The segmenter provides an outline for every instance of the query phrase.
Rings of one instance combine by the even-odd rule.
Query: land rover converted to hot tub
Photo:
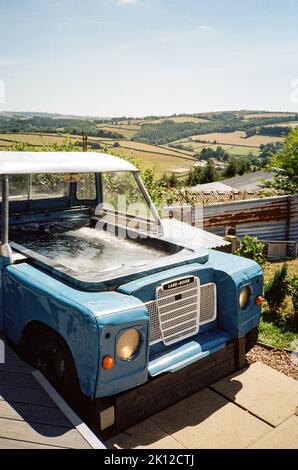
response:
[[[261,268],[253,261],[205,247],[201,237],[203,232],[172,219],[161,219],[140,178],[138,170],[129,162],[111,155],[96,153],[58,153],[0,152],[0,169],[2,190],[0,263],[1,269],[0,308],[0,329],[21,355],[44,375],[83,417],[99,431],[107,434],[124,429],[131,425],[243,366],[246,353],[256,341],[261,308],[263,278]]]

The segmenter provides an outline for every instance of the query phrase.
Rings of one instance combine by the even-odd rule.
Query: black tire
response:
[[[33,366],[40,371],[59,393],[73,406],[79,411],[81,406],[81,399],[82,395],[77,376],[76,370],[72,356],[68,348],[63,339],[53,332],[49,331],[43,333],[35,344],[30,353],[31,359],[30,361]]]

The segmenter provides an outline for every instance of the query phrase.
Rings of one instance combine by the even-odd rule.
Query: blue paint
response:
[[[165,350],[161,353],[157,354],[150,358],[149,366],[148,369],[151,376],[155,376],[167,372],[174,372],[203,358],[223,348],[228,340],[230,339],[230,335],[226,332],[218,329],[214,329],[207,334],[199,335],[196,337],[175,344]]]
[[[213,282],[214,279],[213,274],[213,269],[197,263],[181,266],[153,274],[119,286],[118,291],[128,295],[132,295],[140,299],[144,302],[146,302],[155,298],[155,290],[161,283],[169,280],[189,275],[199,276],[201,280],[201,284],[204,284],[208,282]]]
[[[213,266],[214,272],[215,282],[217,286],[218,304],[218,326],[226,330],[235,338],[243,336],[259,324],[261,312],[261,307],[255,304],[255,297],[263,294],[263,274],[260,266],[255,262],[246,258],[235,256],[228,254],[210,250],[209,255],[209,261],[205,264]],[[239,304],[239,296],[241,288],[246,285],[250,285],[252,289],[252,293],[248,307],[241,311]]]

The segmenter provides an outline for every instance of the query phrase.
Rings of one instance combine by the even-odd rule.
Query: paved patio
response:
[[[298,448],[298,382],[257,361],[249,367],[222,380],[196,393],[111,439],[106,442],[107,448],[148,448],[155,449],[172,448],[176,449],[201,448]]]

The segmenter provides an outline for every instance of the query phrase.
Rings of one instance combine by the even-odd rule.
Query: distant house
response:
[[[234,188],[225,184],[221,182],[211,182],[213,183],[200,184],[193,187],[191,189],[196,192],[202,192],[206,193],[211,192],[234,192]]]
[[[256,192],[265,187],[260,180],[270,181],[274,179],[275,173],[267,171],[257,171],[255,172],[247,173],[241,176],[235,176],[235,177],[223,180],[223,184],[230,186],[235,189],[242,192],[246,191],[247,192]]]
[[[194,163],[193,167],[195,168],[200,167],[206,167],[207,165],[207,161],[205,160],[199,160],[201,161],[196,161],[198,162]]]
[[[225,163],[212,158],[211,160],[212,160],[216,169],[224,169],[225,167]],[[206,167],[207,165],[207,161],[205,160],[200,160],[193,164],[193,166],[194,168],[199,167]]]
[[[197,185],[191,188],[194,192],[231,192],[235,193],[244,192],[251,192],[249,193],[257,192],[265,187],[260,180],[265,180],[269,181],[273,180],[275,173],[266,171],[257,171],[255,172],[249,173],[231,178],[223,180],[223,181]]]
[[[225,169],[226,166],[224,162],[222,162],[215,160],[214,163],[214,167],[217,169],[223,169],[221,170]]]

